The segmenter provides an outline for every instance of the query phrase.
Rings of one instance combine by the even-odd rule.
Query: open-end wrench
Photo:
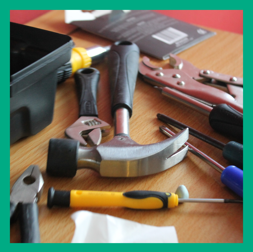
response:
[[[110,141],[94,147],[79,147],[79,142],[74,140],[66,139],[51,139],[49,144],[47,168],[47,173],[54,176],[64,176],[71,177],[75,176],[77,169],[84,168],[89,168],[98,172],[101,176],[110,177],[134,177],[154,174],[165,170],[179,163],[185,156],[188,150],[187,146],[181,148],[188,138],[188,129],[186,129],[174,137],[155,144],[145,145],[139,145],[130,138],[129,133],[129,118],[132,114],[133,97],[138,70],[139,54],[139,49],[134,43],[124,41],[116,42],[111,48],[109,55],[109,71],[111,92],[112,104],[112,114],[114,117],[115,134],[114,138]]]
[[[38,215],[38,208],[37,203],[41,196],[43,189],[44,182],[38,166],[36,165],[30,165],[21,175],[12,187],[12,191],[10,197],[10,221],[12,222],[18,218],[20,223],[21,239],[21,243],[40,243],[40,237]]]
[[[100,144],[102,136],[108,135],[110,131],[110,125],[103,121],[98,118],[98,114],[96,102],[98,84],[99,82],[100,74],[98,70],[94,68],[86,68],[80,69],[75,73],[75,80],[78,92],[79,100],[79,118],[76,122],[66,129],[65,133],[67,137],[74,139],[78,141],[83,145],[88,145],[84,138],[92,145],[96,145]]]

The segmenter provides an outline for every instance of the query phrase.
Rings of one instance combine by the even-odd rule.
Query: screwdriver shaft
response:
[[[179,198],[178,201],[180,203],[186,203],[184,202],[193,203],[243,203],[243,201],[241,200],[223,199],[211,199],[195,198],[188,198],[190,199]]]
[[[225,146],[225,144],[217,140],[202,133],[178,121],[163,114],[158,113],[157,115],[158,119],[164,122],[182,130],[186,128],[190,129],[189,130],[189,133],[194,136],[209,144],[210,144],[222,150]]]

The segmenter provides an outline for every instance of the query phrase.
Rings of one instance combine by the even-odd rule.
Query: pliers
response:
[[[40,237],[38,217],[38,208],[37,203],[41,196],[43,189],[44,181],[41,173],[37,165],[30,165],[21,175],[12,187],[12,191],[10,197],[10,220],[12,224],[18,218],[20,223],[21,239],[21,243],[40,243]]]
[[[149,58],[143,56],[143,59],[139,66],[139,72],[142,78],[153,85],[164,88],[166,93],[171,96],[174,96],[179,99],[183,99],[190,104],[190,99],[212,106],[219,104],[227,104],[241,113],[243,112],[243,79],[238,77],[221,74],[208,70],[203,70],[199,69],[187,61],[182,59],[176,55],[170,54],[170,65],[175,69],[163,69],[160,67],[154,66],[149,62]],[[227,88],[229,92],[226,92],[212,86]],[[210,84],[212,85],[205,85],[202,83]],[[181,93],[185,96],[180,96]],[[181,97],[187,97],[185,99]]]
[[[243,130],[243,79],[238,77],[221,74],[208,70],[203,70],[199,69],[187,61],[182,59],[176,55],[170,54],[170,66],[174,68],[164,69],[158,66],[152,65],[147,57],[143,57],[142,61],[139,65],[139,74],[143,80],[153,85],[160,90],[162,94],[170,98],[193,108],[209,117],[209,122],[211,127],[220,133],[234,137],[242,142]]]

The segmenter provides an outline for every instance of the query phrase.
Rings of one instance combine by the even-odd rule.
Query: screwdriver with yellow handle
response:
[[[140,191],[118,192],[92,191],[73,190],[69,191],[65,191],[55,190],[51,187],[48,192],[48,199],[47,204],[48,208],[52,208],[53,206],[64,207],[71,207],[75,208],[88,207],[124,207],[134,209],[143,209],[150,210],[154,209],[171,208],[177,207],[179,203],[187,202],[196,203],[243,203],[243,200],[229,199],[189,199],[186,195],[188,191],[180,195],[175,193],[160,192],[154,191]]]
[[[76,71],[82,68],[86,68],[91,66],[102,61],[105,57],[110,48],[110,46],[100,47],[102,46],[95,46],[86,49],[81,47],[76,47],[72,48],[70,61],[65,64],[59,68],[58,67],[57,74],[57,82],[58,84],[63,82],[74,75]]]

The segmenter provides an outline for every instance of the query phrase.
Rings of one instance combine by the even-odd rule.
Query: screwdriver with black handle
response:
[[[48,192],[48,199],[47,204],[48,208],[52,208],[53,206],[78,208],[85,207],[124,207],[134,209],[143,209],[147,210],[168,208],[172,208],[176,207],[181,203],[187,202],[194,203],[243,203],[243,200],[229,199],[205,199],[199,198],[193,199],[185,198],[181,198],[175,193],[164,192],[150,191],[140,191],[118,192],[94,191],[75,190],[67,191],[55,190],[51,187]]]
[[[236,138],[237,141],[242,142],[243,140],[243,114],[230,106],[226,104],[220,104],[216,105],[210,104],[206,104],[196,99],[193,99],[189,96],[176,90],[166,87],[157,87],[161,92],[164,95],[198,111],[208,116],[209,118],[209,123],[212,128],[216,131],[222,134],[232,137]]]
[[[59,68],[58,67],[57,74],[57,82],[58,84],[62,83],[70,77],[74,76],[75,72],[80,69],[90,67],[90,66],[100,62],[103,61],[107,54],[110,49],[110,46],[103,47],[99,46],[95,46],[86,49],[81,47],[74,47],[71,52],[71,57],[70,61],[65,64]]]
[[[223,143],[200,132],[193,128],[166,115],[158,113],[157,118],[165,123],[173,126],[182,130],[186,128],[188,128],[190,134],[207,143],[210,144],[215,147],[222,150],[223,157],[228,160],[231,164],[235,165],[242,169],[243,165],[243,145],[237,142],[233,141],[231,141],[226,144]]]

